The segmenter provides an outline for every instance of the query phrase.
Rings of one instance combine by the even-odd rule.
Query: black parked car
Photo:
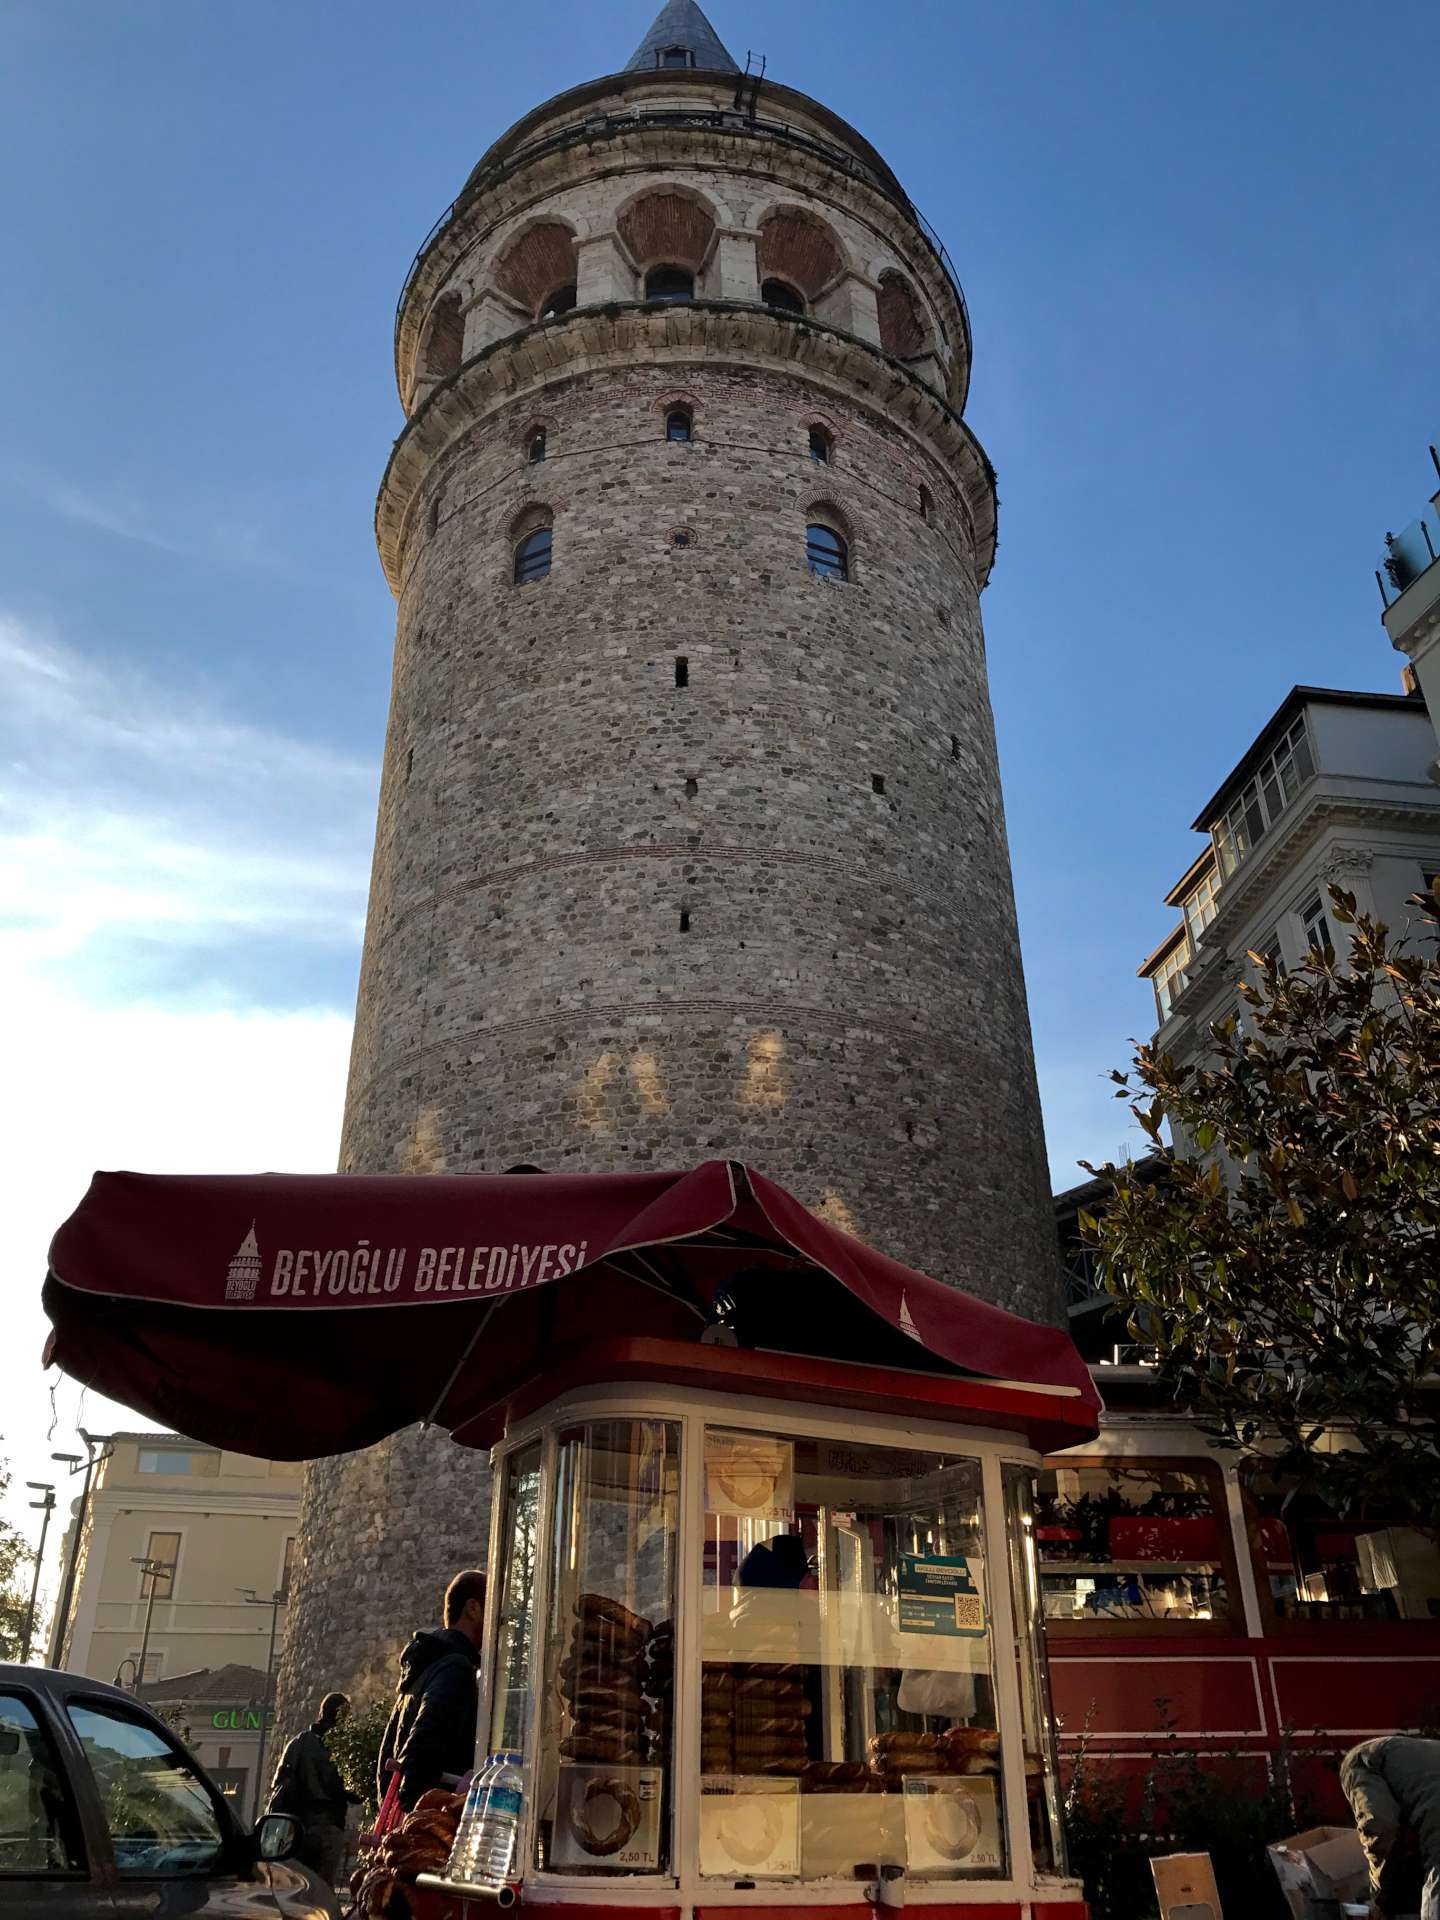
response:
[[[144,1705],[113,1687],[64,1672],[0,1664],[0,1915],[9,1920],[161,1920],[193,1915],[198,1920],[333,1920],[340,1910],[331,1890],[287,1856],[300,1832],[290,1815],[267,1815],[250,1834],[241,1829],[222,1795],[169,1729]]]

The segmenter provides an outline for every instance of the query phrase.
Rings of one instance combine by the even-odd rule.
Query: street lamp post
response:
[[[68,1467],[70,1475],[83,1471],[84,1480],[72,1527],[66,1570],[51,1640],[50,1665],[60,1667],[63,1663],[81,1539],[88,1511],[94,1468],[110,1457],[110,1436],[94,1436],[80,1429],[80,1436],[88,1449],[86,1455],[52,1453],[52,1459]]]
[[[279,1609],[289,1598],[284,1587],[276,1589],[267,1600],[250,1588],[238,1589],[247,1605],[269,1606],[271,1613],[264,1692],[261,1708],[259,1741],[257,1752],[255,1795],[251,1810],[252,1818],[258,1819],[261,1808],[261,1797],[264,1791],[264,1772],[267,1748],[273,1668]]]
[[[41,1510],[43,1515],[41,1535],[35,1558],[35,1568],[20,1653],[20,1665],[28,1664],[34,1630],[41,1574],[50,1518],[56,1504],[54,1483],[26,1482],[28,1488],[41,1494],[43,1498],[29,1503],[32,1509]]]
[[[150,1634],[158,1580],[162,1575],[169,1577],[173,1575],[174,1570],[170,1563],[142,1557],[132,1557],[132,1562],[142,1569],[142,1577],[149,1580],[146,1602],[146,1608],[141,1647],[131,1691],[138,1696],[139,1688],[144,1681]]]

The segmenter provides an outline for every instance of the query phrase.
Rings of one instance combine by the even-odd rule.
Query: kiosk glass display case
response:
[[[1033,1522],[1036,1463],[1007,1436],[859,1418],[663,1389],[613,1388],[568,1396],[523,1423],[497,1452],[504,1490],[495,1514],[495,1564],[506,1569],[494,1600],[491,1741],[526,1754],[525,1879],[554,1887],[624,1883],[628,1897],[679,1885],[708,1900],[860,1884],[903,1874],[915,1898],[1004,1889],[1063,1872]]]

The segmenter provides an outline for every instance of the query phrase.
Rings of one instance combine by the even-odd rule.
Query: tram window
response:
[[[1313,1496],[1271,1475],[1255,1472],[1247,1477],[1247,1490],[1255,1512],[1259,1571],[1276,1621],[1310,1624],[1335,1620],[1368,1621],[1435,1620],[1440,1617],[1440,1545],[1419,1530],[1400,1524],[1387,1524],[1383,1508],[1363,1517],[1338,1514]]]
[[[1071,1465],[1053,1462],[1039,1476],[1036,1506],[1036,1539],[1046,1624],[1069,1622],[1088,1627],[1122,1626],[1130,1631],[1228,1621],[1225,1537],[1228,1524],[1220,1480],[1209,1466],[1152,1463]]]
[[[1006,1862],[988,1586],[984,1555],[980,1462],[975,1459],[841,1441],[711,1428],[704,1435],[700,1872],[715,1879],[850,1880],[865,1861],[894,1860],[914,1879],[1001,1878]],[[1038,1761],[1032,1792],[1046,1791]]]

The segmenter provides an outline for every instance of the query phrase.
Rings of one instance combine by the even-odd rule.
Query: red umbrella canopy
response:
[[[463,1176],[160,1176],[101,1172],[53,1241],[43,1301],[53,1326],[45,1357],[79,1380],[190,1437],[268,1458],[311,1458],[363,1447],[422,1419],[483,1445],[497,1437],[480,1417],[515,1385],[541,1375],[556,1356],[625,1334],[692,1343],[717,1322],[733,1330],[738,1345],[899,1370],[1013,1382],[1063,1396],[1075,1441],[1092,1432],[1099,1397],[1067,1334],[1021,1319],[911,1270],[819,1220],[780,1187],[738,1164],[713,1160],[685,1173]]]

